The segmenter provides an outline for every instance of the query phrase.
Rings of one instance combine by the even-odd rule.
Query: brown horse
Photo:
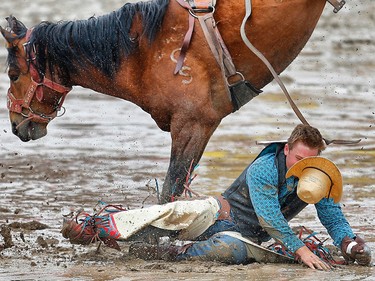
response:
[[[150,2],[128,3],[118,10],[103,16],[86,20],[54,23],[43,22],[29,30],[13,16],[7,18],[9,29],[0,29],[7,42],[10,85],[8,93],[8,105],[13,133],[23,141],[35,140],[46,135],[48,122],[55,117],[66,95],[73,85],[77,85],[133,102],[149,113],[161,130],[170,132],[172,139],[170,162],[162,193],[162,202],[170,201],[171,195],[181,194],[187,173],[192,161],[197,164],[211,136],[224,117],[234,111],[221,70],[212,53],[200,25],[195,26],[191,42],[184,61],[184,68],[175,76],[174,71],[176,65],[175,54],[181,45],[188,27],[188,12],[174,0],[155,0]],[[279,74],[297,57],[311,35],[324,8],[326,0],[252,0],[252,17],[246,23],[246,34],[251,41],[267,58]],[[240,26],[245,13],[245,4],[241,1],[218,1],[214,13],[218,28],[238,71],[257,88],[262,88],[272,80],[272,75],[263,63],[246,46],[240,36]]]

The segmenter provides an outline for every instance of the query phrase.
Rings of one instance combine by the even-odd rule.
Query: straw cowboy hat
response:
[[[313,157],[307,157],[294,164],[287,172],[286,177],[294,176],[299,178],[299,182],[297,188],[297,194],[300,199],[310,204],[314,204],[320,201],[324,197],[329,198],[333,198],[335,203],[339,202],[341,199],[343,190],[341,173],[335,164],[326,158],[317,156]]]

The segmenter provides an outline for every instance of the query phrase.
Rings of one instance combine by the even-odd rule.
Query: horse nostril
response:
[[[17,135],[18,131],[17,128],[17,124],[14,122],[12,122],[11,126],[12,124],[12,130],[13,134]]]

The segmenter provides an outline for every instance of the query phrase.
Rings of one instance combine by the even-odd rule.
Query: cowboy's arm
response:
[[[249,169],[247,173],[247,184],[250,186],[249,191],[250,197],[259,221],[261,225],[269,234],[273,238],[281,242],[291,251],[297,254],[300,258],[302,262],[311,268],[323,269],[326,270],[330,267],[322,261],[305,246],[303,242],[299,239],[297,237],[289,226],[287,221],[281,212],[280,205],[278,200],[277,177],[277,169],[254,163]]]
[[[290,251],[294,252],[301,247],[305,244],[297,237],[289,226],[287,221],[284,216],[283,216],[278,198],[278,190],[277,186],[278,176],[274,161],[270,161],[259,159],[250,166],[247,172],[246,179],[249,190],[249,195],[260,224],[265,231],[272,237],[283,243]]]
[[[340,248],[344,257],[347,261],[352,262],[357,261],[357,263],[362,265],[366,265],[370,264],[371,260],[371,252],[370,248],[366,245],[364,240],[354,234],[348,222],[345,217],[339,204],[332,201],[334,200],[325,198],[318,202],[315,206],[320,220],[323,225],[327,230],[329,234],[333,240],[335,245]]]

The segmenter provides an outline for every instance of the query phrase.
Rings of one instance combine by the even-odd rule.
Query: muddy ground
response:
[[[0,255],[0,280],[236,280],[374,280],[374,267],[344,266],[329,272],[313,271],[299,265],[258,264],[231,266],[216,263],[144,261],[127,257],[127,243],[121,243],[122,252],[102,247],[97,251],[96,245],[88,247],[69,244],[60,234],[63,216],[80,207],[91,213],[99,200],[109,203],[119,203],[132,209],[155,203],[156,197],[151,186],[155,186],[155,178],[161,186],[168,165],[170,142],[169,134],[160,131],[149,116],[132,104],[77,87],[69,95],[65,103],[67,113],[50,124],[48,136],[35,142],[23,143],[11,133],[5,95],[9,84],[5,70],[6,50],[1,47],[0,52]],[[281,76],[308,120],[328,138],[363,139],[357,146],[330,146],[323,154],[337,163],[344,176],[344,195],[342,207],[354,231],[366,239],[375,254],[375,175],[374,171],[375,161],[375,0],[349,1],[339,14],[334,14],[328,5],[311,39],[301,54]],[[277,86],[272,84],[263,89],[264,93],[224,120],[209,142],[192,186],[200,194],[215,195],[226,189],[263,147],[254,144],[256,140],[274,140],[285,139],[298,121]],[[5,26],[5,16],[13,14],[30,27],[43,20],[78,19],[108,12],[121,6],[121,1],[58,1],[38,0],[34,1],[9,0],[1,2],[0,25]],[[293,228],[303,224],[317,231],[322,239],[329,237],[316,218],[314,208],[310,206],[291,222]]]

